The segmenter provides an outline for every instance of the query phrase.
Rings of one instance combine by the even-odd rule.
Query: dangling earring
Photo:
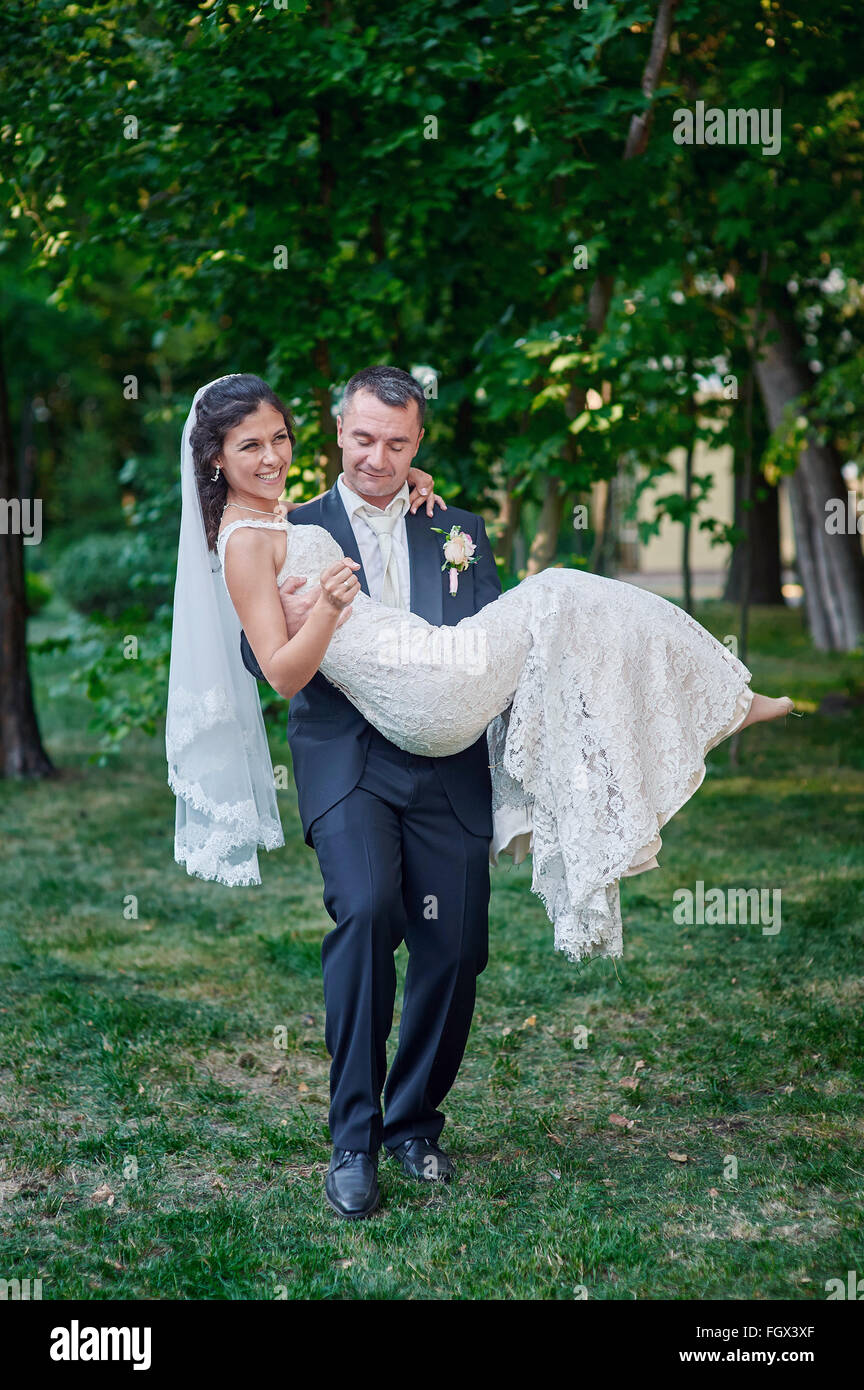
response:
[[[216,467],[216,471],[211,480],[215,482],[219,480],[221,465],[217,464]]]

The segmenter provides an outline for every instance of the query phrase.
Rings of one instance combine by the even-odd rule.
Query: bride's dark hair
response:
[[[226,434],[264,403],[270,404],[282,415],[293,448],[295,440],[290,413],[276,394],[260,377],[252,374],[236,374],[214,383],[198,401],[195,424],[190,435],[195,477],[201,504],[207,542],[210,549],[215,550],[218,531],[227,497],[227,483],[223,472],[214,483],[215,460],[221,452]]]

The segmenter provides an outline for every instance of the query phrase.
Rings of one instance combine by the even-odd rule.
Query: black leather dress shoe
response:
[[[369,1215],[378,1207],[379,1193],[377,1178],[378,1154],[334,1148],[325,1182],[325,1196],[330,1206],[342,1217],[348,1219],[360,1219]]]
[[[455,1168],[449,1156],[433,1141],[424,1136],[406,1141],[392,1149],[388,1149],[388,1155],[398,1163],[406,1175],[423,1181],[450,1181],[455,1175]]]

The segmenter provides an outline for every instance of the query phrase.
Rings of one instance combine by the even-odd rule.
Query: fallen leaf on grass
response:
[[[635,1122],[631,1119],[614,1113],[609,1115],[609,1123],[615,1126],[626,1129],[632,1128]]]
[[[92,1193],[92,1197],[95,1202],[106,1202],[110,1206],[114,1204],[115,1199],[115,1195],[108,1184],[104,1183]]]
[[[685,1154],[673,1153],[675,1152],[669,1152],[667,1156],[673,1161],[679,1163],[686,1163],[689,1161],[689,1157]]]

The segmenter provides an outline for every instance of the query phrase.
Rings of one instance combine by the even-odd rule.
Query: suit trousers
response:
[[[446,1117],[437,1109],[455,1080],[467,1043],[475,1002],[476,978],[488,961],[489,840],[467,830],[455,816],[432,760],[402,751],[372,729],[364,772],[354,789],[311,824],[310,833],[324,880],[324,904],[335,925],[322,942],[326,1046],[331,1057],[329,1126],[334,1147],[372,1152],[417,1136],[438,1140]],[[403,939],[409,953],[397,1049],[388,1074],[386,1042],[392,1028],[396,988],[395,951]]]

